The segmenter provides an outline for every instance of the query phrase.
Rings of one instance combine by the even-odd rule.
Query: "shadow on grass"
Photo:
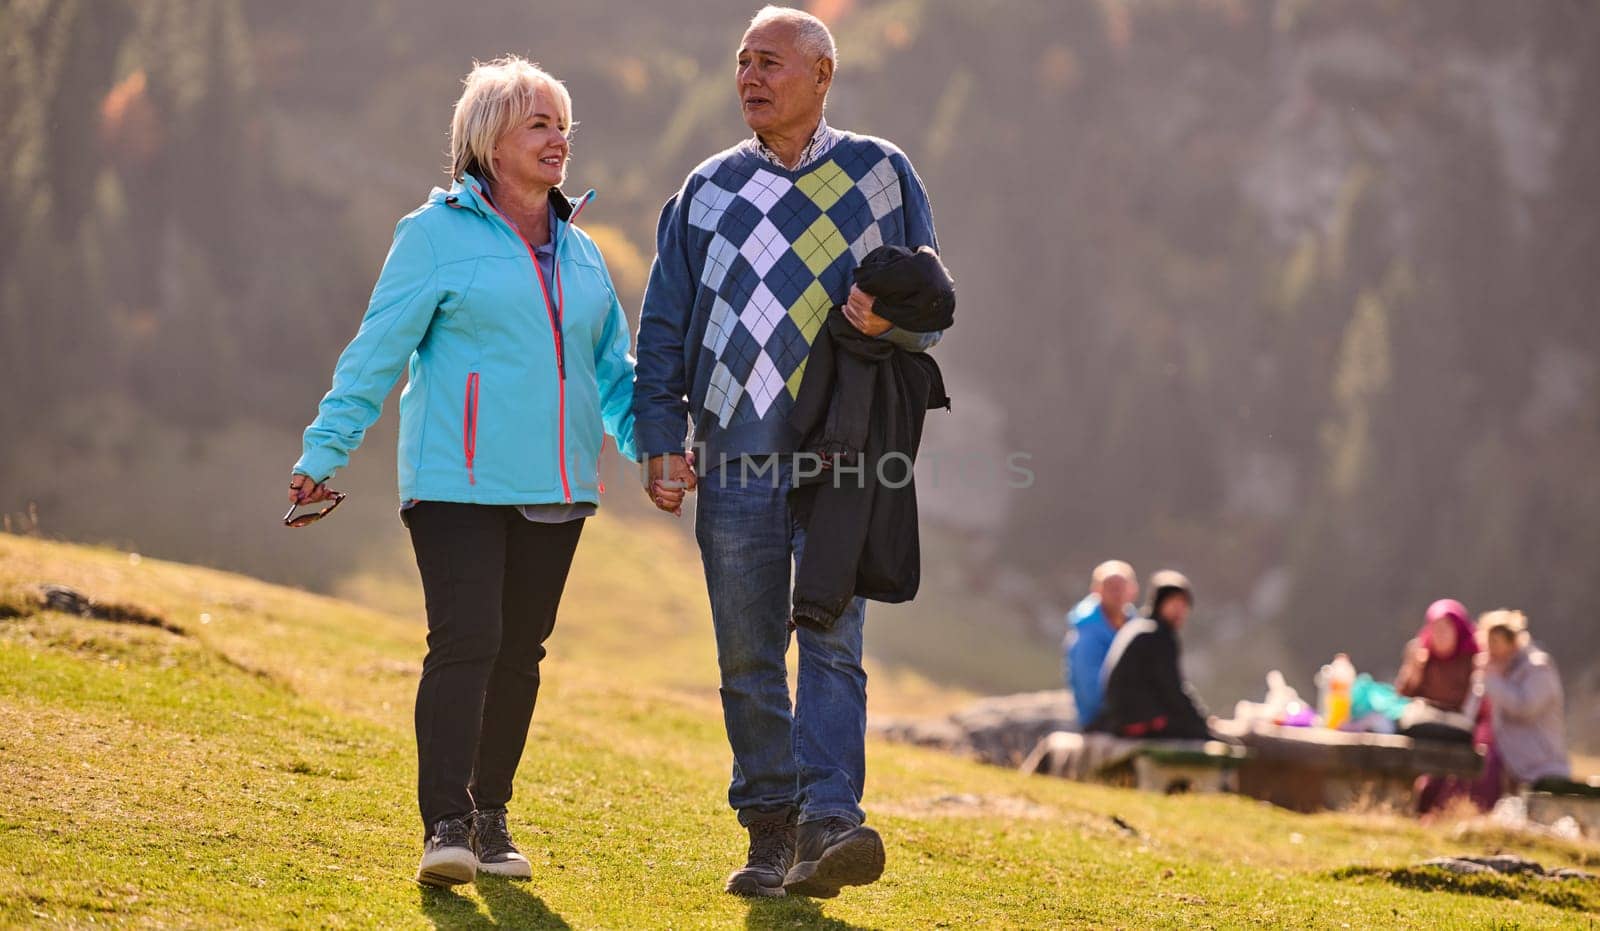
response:
[[[476,889],[488,908],[488,914],[484,913],[475,901],[448,889],[420,887],[420,901],[422,910],[438,929],[489,929],[502,928],[535,929],[542,931],[568,931],[570,925],[523,885],[500,877],[480,876],[476,882]]]
[[[1600,912],[1600,884],[1592,880],[1564,879],[1493,873],[1475,874],[1457,874],[1435,867],[1418,866],[1393,869],[1353,866],[1333,871],[1330,875],[1337,880],[1364,882],[1384,881],[1402,887],[1424,891],[1453,893],[1540,903],[1554,907],[1579,912]]]
[[[869,928],[826,916],[817,900],[795,896],[750,900],[745,926],[748,931],[792,931],[797,928],[830,931],[872,931]]]

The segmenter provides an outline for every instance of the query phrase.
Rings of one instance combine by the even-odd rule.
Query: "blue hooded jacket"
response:
[[[546,282],[527,243],[483,193],[483,185],[470,174],[447,191],[435,188],[426,203],[401,220],[360,328],[337,362],[331,386],[304,435],[303,454],[293,471],[323,482],[348,462],[403,370],[409,377],[400,399],[399,498],[486,504],[598,503],[598,458],[605,431],[613,435],[624,457],[635,460],[631,406],[634,376],[628,324],[602,256],[592,240],[572,223],[594,192],[573,203],[553,189],[555,274]]]
[[[1091,594],[1080,601],[1067,616],[1068,629],[1065,668],[1067,684],[1073,694],[1079,728],[1086,729],[1098,713],[1104,697],[1101,670],[1116,635],[1107,618],[1097,595]],[[1125,605],[1125,620],[1134,616],[1132,605]]]

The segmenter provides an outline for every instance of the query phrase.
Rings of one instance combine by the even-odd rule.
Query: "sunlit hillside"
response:
[[[122,553],[0,535],[0,870],[0,923],[8,926],[183,927],[853,928],[1182,927],[1270,924],[1298,927],[1589,927],[1600,904],[1594,884],[1521,879],[1459,880],[1409,866],[1436,853],[1508,849],[1562,865],[1600,865],[1596,848],[1447,830],[1382,816],[1296,816],[1240,798],[1170,798],[1025,776],[925,751],[872,743],[867,809],[888,840],[890,866],[882,882],[823,903],[798,898],[749,903],[720,894],[720,878],[744,851],[723,797],[728,763],[705,636],[695,636],[697,588],[637,534],[616,541],[595,533],[561,624],[511,811],[536,872],[529,884],[484,880],[457,893],[420,890],[410,880],[420,836],[413,811],[410,706],[423,640],[419,624],[337,600]],[[106,621],[41,608],[39,583],[65,585],[95,599]],[[915,704],[921,685],[890,681],[873,699]]]

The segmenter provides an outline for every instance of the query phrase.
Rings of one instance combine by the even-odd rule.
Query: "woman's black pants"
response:
[[[421,501],[404,511],[423,585],[428,623],[427,646],[415,710],[419,766],[418,796],[425,832],[445,818],[465,818],[475,810],[504,807],[511,797],[514,773],[522,755],[540,683],[539,670],[584,520],[553,524],[529,522],[516,507]]]

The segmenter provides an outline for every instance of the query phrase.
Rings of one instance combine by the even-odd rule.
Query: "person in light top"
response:
[[[1523,612],[1503,609],[1485,613],[1479,620],[1486,656],[1483,679],[1484,696],[1489,706],[1492,732],[1491,755],[1499,759],[1511,784],[1526,786],[1546,778],[1570,778],[1570,766],[1565,737],[1564,698],[1561,677],[1550,655],[1533,644]]]

